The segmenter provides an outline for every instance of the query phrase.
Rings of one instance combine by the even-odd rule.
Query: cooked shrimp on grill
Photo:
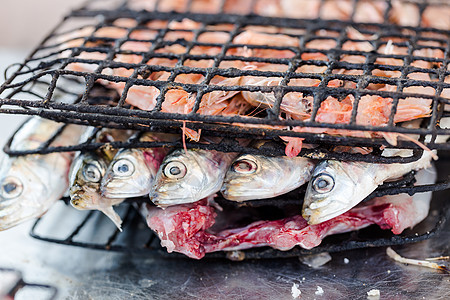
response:
[[[393,99],[389,98],[384,98],[374,95],[366,95],[361,97],[358,105],[356,117],[356,124],[378,127],[387,126],[393,103]],[[350,95],[341,101],[333,97],[329,97],[322,102],[316,116],[315,122],[335,124],[350,124],[355,98]],[[416,98],[407,98],[405,99],[400,99],[397,105],[397,110],[393,120],[396,123],[408,121],[429,116],[431,113],[431,100]],[[292,130],[298,132],[321,133],[358,137],[373,138],[381,135],[384,138],[392,145],[396,145],[399,137],[413,141],[423,148],[423,145],[411,138],[409,138],[405,135],[397,133],[373,132],[354,131],[337,129],[316,128],[304,127],[296,127]],[[284,136],[280,137],[287,142],[286,151],[286,155],[291,157],[299,154],[302,148],[303,138],[289,137]]]
[[[353,21],[367,23],[383,23],[388,9],[388,1],[366,1],[340,0],[261,0],[257,1],[247,0],[225,0],[223,9],[225,13],[242,14],[247,14],[251,12],[264,16],[309,19],[321,18],[327,20],[349,20],[353,17]],[[420,26],[436,28],[444,30],[450,30],[450,6],[438,3],[429,3],[420,17],[420,3],[398,0],[392,0],[387,16],[389,22],[403,26]],[[218,13],[222,12],[222,0],[161,0],[156,8],[158,1],[152,0],[133,0],[129,2],[129,7],[136,10],[144,9],[150,11],[158,10],[165,12],[177,11],[176,12]]]
[[[422,22],[422,26],[427,27],[436,28],[444,30],[450,30],[450,5],[429,5],[423,13]]]
[[[261,46],[284,47],[299,48],[299,39],[283,34],[271,34],[253,31],[251,30],[246,30],[234,38],[233,43],[237,44],[253,46]],[[240,47],[236,49],[236,55],[247,57],[276,58],[292,58],[295,54],[292,50],[282,50],[270,49],[256,48]],[[254,64],[258,66],[259,64],[255,62],[251,62],[250,64]]]
[[[225,112],[229,114],[241,112],[243,106],[240,100],[226,101],[240,92],[238,91],[223,91],[219,90],[205,94],[202,98],[198,113],[216,115]],[[176,86],[165,93],[161,111],[172,113],[188,113],[192,111],[196,97],[196,93],[190,93],[181,88]],[[143,110],[151,110],[155,107],[160,91],[156,86],[133,85],[127,92],[126,102]],[[228,34],[224,32],[207,32],[199,36],[199,42],[206,43],[224,43],[228,38]],[[175,77],[175,81],[182,84],[201,84],[204,79],[203,74],[181,74]],[[237,86],[241,77],[230,77],[214,76],[208,84],[220,86]],[[143,56],[135,54],[118,54],[114,61],[134,65],[143,63]],[[185,19],[179,22],[169,22],[168,27],[173,30],[179,29],[188,30],[198,29],[199,23]],[[174,69],[178,60],[156,57],[149,60],[146,64],[164,66]],[[115,68],[105,70],[106,74],[128,78],[133,74],[134,69]],[[182,54],[186,52],[186,47],[176,44],[154,51],[162,53]],[[171,31],[167,34],[170,39],[180,39],[193,40],[193,33],[189,31]],[[205,69],[213,66],[209,60],[191,60],[185,62],[184,66]],[[127,47],[135,52],[148,52],[148,45],[140,42],[128,42]],[[169,79],[170,72],[152,72],[147,79],[154,81],[165,81]],[[217,54],[213,47],[205,46],[192,49],[191,54],[198,55],[212,50],[211,55]],[[72,64],[72,70],[88,72],[93,72],[97,65],[86,67],[86,64]],[[122,94],[125,88],[126,82],[108,82],[102,81]],[[124,32],[112,31],[104,32],[103,36],[117,38],[122,36]],[[238,67],[235,62],[225,62],[221,64],[221,68]],[[229,103],[238,105],[240,109],[227,108]],[[92,31],[84,30],[76,35],[91,34]],[[136,34],[134,38],[139,39],[140,35]]]
[[[146,62],[141,55],[124,53],[116,55],[115,62],[130,64],[130,69],[122,68],[106,69],[111,75],[129,78],[138,64],[166,66],[168,70],[150,72],[142,78],[152,81],[161,82],[173,77],[174,83],[167,90],[151,85],[132,85],[127,91],[126,102],[143,110],[153,110],[161,98],[161,112],[185,114],[191,113],[194,108],[198,92],[189,91],[189,86],[203,84],[214,86],[244,86],[249,88],[239,91],[212,90],[202,96],[197,113],[212,115],[244,115],[260,109],[273,108],[277,103],[276,89],[285,79],[284,73],[288,70],[289,64],[233,60],[222,60],[219,69],[235,68],[246,71],[279,72],[279,77],[265,74],[248,76],[227,77],[216,75],[208,81],[204,80],[207,72],[171,75],[179,63],[177,59],[154,57]],[[356,117],[355,124],[380,127],[388,125],[394,99],[375,95],[363,95],[357,103],[351,94],[341,100],[331,95],[321,102],[314,120],[310,120],[314,102],[311,92],[287,92],[281,100],[280,107],[283,118],[332,124],[349,124],[354,113]],[[291,34],[283,34],[275,27],[270,30],[262,26],[251,26],[234,37],[226,55],[276,59],[289,59],[294,57],[300,49],[300,39]],[[376,51],[389,55],[405,55],[408,51],[391,41],[377,49],[373,42],[378,38],[348,27],[345,33],[350,40],[343,41],[342,50],[368,53]],[[232,26],[215,26],[215,30],[198,33],[197,41],[201,44],[193,46],[189,53],[193,55],[217,55],[221,50],[220,46],[230,40]],[[399,100],[392,120],[393,124],[429,116],[431,112],[431,99],[408,97]],[[160,24],[150,22],[148,27],[169,28],[163,39],[170,41],[184,40],[192,42],[202,24],[188,19]],[[309,60],[329,60],[323,52],[338,46],[332,32],[322,32],[322,36],[330,36],[330,39],[316,39],[307,42],[301,57],[305,62]],[[286,80],[287,86],[319,87],[323,79],[310,74],[324,74],[326,67],[304,64],[299,69],[302,74]],[[359,22],[382,22],[387,3],[362,1],[355,6]],[[298,132],[322,133],[362,137],[383,137],[394,145],[401,134],[337,130],[304,127],[292,129]],[[321,11],[322,16],[329,14],[334,18],[348,18],[352,13],[353,6],[347,6],[351,1],[325,1]],[[257,1],[255,9],[263,10],[272,7],[274,14],[282,15],[297,5],[299,1]],[[148,53],[152,33],[137,30],[132,38],[143,41],[127,41],[127,49],[136,52]],[[394,1],[389,16],[392,22],[406,22],[402,10],[414,11],[414,7],[399,1]],[[444,52],[440,49],[423,47],[415,50],[413,56],[444,59]],[[288,144],[285,152],[290,156],[298,154],[301,149],[303,138],[282,137]],[[183,62],[184,66],[204,70],[213,67],[213,60],[191,58]],[[180,55],[186,53],[187,45],[176,43],[155,50],[155,52]],[[432,87],[420,86],[407,86],[400,92],[430,95],[434,95],[435,91]],[[356,82],[333,79],[327,81],[326,88],[357,88]],[[116,39],[126,34],[125,28],[118,28],[116,32],[112,28],[104,28],[99,36]],[[380,83],[367,85],[366,90],[397,92],[397,86]],[[352,55],[343,53],[340,60],[362,65],[367,61],[365,55]],[[402,66],[403,60],[387,57],[379,57],[375,64]],[[412,66],[428,69],[442,64],[415,59]],[[417,72],[408,74],[408,78],[423,81],[433,81],[428,73]],[[374,69],[371,76],[395,77],[400,72]],[[333,74],[361,75],[357,69],[334,69]],[[126,82],[107,82],[109,86],[121,93],[125,90]],[[184,131],[190,138],[198,140],[200,133],[184,127]],[[174,1],[171,10],[177,10],[186,5],[187,1]],[[216,1],[193,1],[193,7],[202,3],[214,6]],[[256,87],[274,87],[266,92],[258,91]],[[72,43],[83,41],[72,34]],[[83,29],[77,35],[89,34],[89,29]],[[312,8],[318,5],[318,1],[309,1]],[[162,1],[159,6],[169,5]],[[89,53],[90,59],[96,53]],[[442,92],[445,97],[448,89]]]

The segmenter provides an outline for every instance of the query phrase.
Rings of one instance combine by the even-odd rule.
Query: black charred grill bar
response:
[[[443,94],[450,86],[445,80],[449,75],[449,31],[423,27],[403,27],[389,23],[389,10],[393,7],[388,4],[384,22],[370,24],[348,21],[271,18],[254,14],[234,15],[221,11],[220,15],[188,12],[136,11],[125,8],[114,10],[92,10],[85,8],[72,12],[44,41],[33,53],[8,79],[0,88],[0,112],[38,115],[56,120],[101,126],[147,130],[178,130],[185,123],[189,129],[202,129],[203,136],[220,135],[230,138],[247,137],[279,140],[279,136],[305,137],[305,143],[336,144],[351,146],[392,146],[382,138],[367,138],[292,131],[295,126],[341,130],[409,134],[432,135],[431,140],[422,142],[429,148],[448,149],[448,143],[434,144],[436,135],[450,134],[450,130],[438,126],[441,119],[447,114],[443,109],[449,100]],[[276,99],[273,107],[263,109],[252,117],[198,114],[203,95],[219,92],[239,91],[258,92],[273,94]],[[365,94],[393,99],[388,124],[384,126],[364,126],[356,123],[358,102]],[[418,97],[431,100],[432,113],[419,128],[405,128],[393,122],[399,100],[409,97]],[[349,123],[335,124],[319,122],[315,119],[323,101],[330,96],[341,100],[350,94],[356,99]],[[241,32],[256,27],[262,32],[276,31],[298,40],[298,47],[286,47],[251,44],[237,44],[233,41]],[[314,98],[310,120],[285,120],[280,106],[285,96],[294,91]],[[192,110],[189,114],[170,113],[160,110],[167,92],[174,89],[197,95]],[[154,109],[145,111],[131,107],[124,101],[133,87],[156,87],[159,94]],[[245,76],[272,77],[283,79],[278,86],[212,85],[211,80],[217,76],[232,78]],[[231,55],[230,50],[244,48],[257,50],[288,51],[290,58],[253,57]],[[223,68],[221,63],[232,62],[259,62],[282,68],[283,72]],[[123,94],[99,92],[99,82],[124,84]],[[197,29],[171,29],[167,22],[174,21],[180,22],[187,19],[198,24]],[[202,43],[202,34],[219,33],[227,36],[225,43]],[[204,79],[200,83],[190,84],[177,81],[177,76],[187,74],[201,75]],[[348,50],[346,43],[370,43],[374,49],[368,52]],[[321,83],[316,86],[302,86],[289,84],[294,79],[314,79]],[[192,50],[199,47],[213,47],[217,50],[215,55],[191,54]],[[404,50],[406,54],[387,54],[382,51],[389,43]],[[212,65],[205,68],[186,66],[186,61],[207,60]],[[356,88],[327,86],[331,80],[356,83]],[[153,58],[177,61],[173,66],[147,64]],[[129,43],[150,45],[148,51],[131,50],[123,46]],[[327,49],[310,48],[311,42],[326,41],[335,44]],[[350,39],[345,32],[352,27],[364,35],[363,39]],[[383,84],[396,87],[395,91],[371,90],[370,85]],[[152,80],[148,76],[156,72],[166,72],[170,74],[166,80]],[[423,56],[418,50],[441,51],[443,58]],[[373,70],[397,72],[399,76],[389,77],[374,76]],[[408,91],[412,86],[433,89],[433,95]],[[184,49],[181,54],[160,51],[165,47],[177,45]],[[420,148],[412,142],[400,139],[397,148]],[[117,55],[137,57],[140,62],[130,64],[118,59]],[[428,73],[431,80],[412,80],[410,74]],[[364,57],[364,63],[351,63],[344,60],[345,56]],[[323,67],[322,73],[310,73],[301,71],[305,67]],[[110,75],[110,70],[127,70],[128,77]],[[426,69],[417,66],[418,61],[430,62],[435,67]],[[76,64],[83,65],[92,71],[77,71],[69,67]],[[340,74],[337,70],[359,70],[358,75]],[[380,63],[380,59],[394,59],[400,63],[394,65]],[[173,33],[189,34],[190,38],[171,39]],[[418,4],[421,14],[430,4],[412,2]],[[123,19],[136,21],[127,27],[120,23]],[[263,153],[278,155],[280,151],[262,149]],[[109,37],[107,31],[120,31],[119,36]],[[151,35],[149,39],[136,38],[137,33]],[[86,53],[99,55],[97,59],[85,58]],[[242,151],[238,146],[223,149],[227,151]],[[321,59],[307,59],[308,55],[316,55]],[[76,89],[68,89],[69,83],[75,83]],[[160,22],[158,26],[148,24],[149,21]],[[354,2],[356,12],[359,1]],[[302,155],[311,155],[309,150]],[[274,128],[282,125],[285,129]]]

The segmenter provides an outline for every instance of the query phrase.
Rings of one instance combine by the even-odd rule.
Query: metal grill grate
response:
[[[139,132],[126,141],[121,141],[109,142],[108,145],[116,149],[129,148],[146,148],[159,147],[180,148],[186,145],[187,148],[195,149],[214,150],[224,152],[233,152],[253,154],[273,156],[285,155],[285,147],[283,143],[274,141],[270,141],[258,147],[252,147],[252,145],[241,144],[238,139],[226,137],[219,142],[215,143],[199,143],[182,141],[181,139],[177,141],[141,141],[140,138],[143,132]],[[322,144],[321,146],[311,149],[303,149],[299,155],[313,159],[318,159],[322,160],[327,159],[346,161],[360,161],[374,163],[409,163],[417,160],[423,155],[423,150],[414,149],[410,156],[382,156],[382,150],[376,148],[370,153],[365,154],[342,152],[335,151],[337,145],[329,144]],[[12,150],[10,147],[15,134],[10,139],[3,149],[5,153],[11,156],[16,156],[32,154],[47,154],[56,152],[75,151],[90,151],[106,145],[105,143],[97,141],[95,137],[99,131],[99,129],[93,131],[86,141],[77,145],[61,146],[51,144],[65,129],[67,125],[63,125],[57,132],[46,141],[36,148],[27,150]],[[166,129],[165,132],[172,132]]]
[[[431,148],[450,149],[450,143],[434,143],[437,135],[450,134],[450,129],[440,129],[439,124],[441,118],[446,116],[445,105],[450,101],[450,71],[449,66],[450,30],[427,27],[426,15],[429,9],[438,7],[449,8],[448,1],[400,1],[413,7],[417,13],[417,26],[402,26],[393,23],[394,1],[374,1],[385,8],[379,21],[370,23],[358,23],[358,11],[365,5],[363,0],[341,1],[351,3],[347,19],[336,20],[339,16],[326,17],[322,14],[329,1],[317,1],[319,18],[313,20],[282,17],[269,17],[257,8],[263,6],[264,1],[248,1],[249,10],[240,15],[229,9],[231,1],[211,1],[217,4],[214,13],[198,13],[198,1],[187,1],[181,12],[167,11],[166,1],[155,1],[156,11],[131,10],[138,1],[94,1],[86,7],[72,12],[16,70],[0,88],[0,113],[40,115],[54,120],[102,126],[148,130],[179,130],[184,125],[193,130],[202,129],[202,135],[277,139],[281,136],[303,137],[306,143],[335,144],[353,146],[392,146],[382,137],[384,133],[419,134],[424,144]],[[263,94],[274,100],[268,106],[248,109],[239,116],[213,115],[203,107],[204,98],[235,93],[257,96]],[[406,128],[396,123],[399,112],[399,103],[419,98],[429,100],[431,114],[420,128]],[[372,96],[387,102],[389,114],[386,123],[370,126],[358,122],[359,107],[365,97]],[[343,102],[350,95],[355,99],[347,121],[335,123],[320,119],[321,108],[330,96]],[[307,107],[308,120],[289,119],[283,106],[288,98],[301,92],[303,101],[310,99],[312,104]],[[241,43],[242,36],[250,30],[269,39],[282,37],[294,42],[285,45],[281,42],[273,46],[251,40]],[[191,102],[183,113],[163,110],[172,97],[172,93],[180,93]],[[128,103],[144,90],[152,93],[154,102],[143,111]],[[243,79],[273,78],[277,85],[260,84],[242,85]],[[399,139],[397,148],[419,148],[415,143]],[[100,10],[95,8],[111,2],[118,4],[111,10]],[[221,79],[240,83],[221,85]],[[393,47],[400,52],[393,54],[384,49]],[[213,34],[220,38],[216,42],[207,37]],[[376,86],[384,86],[389,91],[375,90]],[[361,35],[351,36],[352,30],[357,30]],[[431,141],[424,141],[424,135],[431,135]],[[109,93],[99,92],[105,87],[110,89]],[[250,64],[264,67],[246,68]],[[308,128],[295,132],[295,127]],[[369,49],[353,49],[356,45]],[[369,138],[360,132],[372,133]],[[281,151],[272,151],[273,156]]]
[[[1,294],[0,296],[5,297],[4,299],[26,299],[31,296],[34,297],[38,297],[39,299],[43,299],[52,300],[56,298],[57,293],[57,289],[53,286],[33,283],[28,283],[23,280],[21,272],[13,269],[5,268],[0,268],[0,276],[3,279],[2,284],[10,284],[10,291],[6,291],[6,295]],[[4,292],[3,290],[0,292]],[[33,294],[30,293],[33,292]]]
[[[200,5],[198,0],[182,1],[96,0],[68,15],[22,64],[12,66],[7,73],[16,68],[0,88],[0,113],[38,115],[58,121],[114,128],[128,128],[146,131],[180,132],[182,127],[201,131],[202,136],[224,137],[220,144],[187,143],[188,147],[225,151],[280,155],[284,153],[280,137],[301,137],[308,144],[320,144],[319,148],[302,150],[301,155],[319,159],[357,160],[373,162],[408,162],[418,159],[422,153],[415,142],[400,139],[395,147],[415,149],[413,157],[382,158],[380,146],[394,147],[385,139],[410,134],[419,135],[419,141],[433,149],[450,150],[450,143],[437,142],[439,135],[450,135],[450,129],[440,128],[441,119],[449,116],[446,107],[450,100],[450,29],[430,25],[430,11],[450,8],[449,1],[381,0],[309,0],[317,5],[317,12],[310,17],[279,13],[263,9],[270,0],[249,0],[239,1],[241,11],[232,10],[234,0],[208,1],[216,5],[214,9]],[[100,214],[92,211],[66,237],[57,239],[37,232],[43,219],[37,221],[31,232],[33,237],[46,241],[89,248],[132,252],[153,251],[168,255],[159,246],[156,236],[144,226],[137,212],[131,207],[123,206],[124,229],[133,237],[147,239],[146,243],[129,244],[117,230],[112,230],[105,243],[77,240],[82,232],[89,232],[89,223]],[[444,224],[446,210],[441,208],[439,217],[433,225],[420,233],[389,237],[382,233],[365,235],[366,230],[336,238],[327,238],[322,245],[312,250],[295,249],[289,252],[261,249],[245,250],[246,258],[268,258],[416,242],[433,236]],[[406,192],[411,193],[449,189],[449,181],[432,185],[414,187],[411,175],[382,187],[370,197]],[[430,109],[415,128],[403,126],[400,105],[418,100],[428,102]],[[91,139],[84,144],[61,147],[49,147],[54,137],[38,149],[30,151],[12,151],[8,146],[4,149],[10,155],[96,149],[102,145]],[[358,118],[367,97],[383,103],[387,115],[383,122],[363,122]],[[230,109],[232,101],[244,96],[265,101],[255,108],[239,104],[239,114],[226,115],[222,109],[207,110],[205,100],[217,105],[220,98]],[[344,106],[352,98],[352,104],[342,120],[324,119],[322,112],[331,98],[337,106]],[[163,146],[180,147],[182,142],[142,143],[135,139],[111,144],[116,148]],[[415,25],[409,17],[405,25],[394,17],[397,3],[407,4],[417,18]],[[335,152],[335,145],[345,146],[374,147],[373,153],[366,155]],[[272,140],[276,144],[256,149],[238,144],[239,138]],[[382,7],[379,18],[361,22],[364,6],[373,4]],[[342,4],[348,8],[344,15],[326,15],[326,6],[333,2]],[[287,107],[292,96],[303,110],[294,114]],[[253,206],[274,205],[273,201],[252,201]],[[170,8],[170,3],[184,3],[183,9]],[[244,39],[251,32],[263,40]],[[225,253],[213,253],[209,257],[224,257]],[[140,8],[137,3],[154,4]]]
[[[30,236],[43,241],[92,249],[137,253],[153,253],[165,257],[185,257],[178,253],[169,254],[160,246],[158,237],[147,226],[145,222],[133,205],[126,203],[118,207],[118,211],[123,220],[123,233],[108,223],[109,229],[105,229],[105,222],[111,222],[98,211],[87,212],[72,226],[68,230],[67,234],[61,237],[52,237],[54,226],[47,224],[46,216],[37,220],[30,232]],[[297,247],[289,251],[280,251],[265,247],[242,251],[247,259],[256,259],[290,257],[326,252],[336,252],[362,248],[398,245],[423,241],[436,235],[445,225],[448,209],[448,203],[443,194],[434,198],[432,209],[436,209],[437,214],[430,214],[427,219],[412,231],[408,231],[400,235],[394,235],[386,231],[378,230],[374,227],[350,233],[327,237],[322,244],[312,249],[308,250]],[[386,183],[367,197],[366,201],[376,197],[405,193],[414,194],[429,191],[439,192],[450,188],[450,181],[446,181],[432,185],[414,186],[414,171],[395,182]],[[295,204],[301,206],[299,194],[301,190],[278,198],[252,201],[238,204],[221,199],[216,200],[225,209],[247,206],[254,207],[270,207],[282,205]],[[227,257],[228,253],[224,252],[208,253],[206,257],[215,258],[222,258]],[[130,199],[129,202],[136,204],[148,201],[148,199]],[[101,237],[96,235],[102,233]]]

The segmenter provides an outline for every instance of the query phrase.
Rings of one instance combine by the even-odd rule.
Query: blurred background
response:
[[[0,12],[0,85],[5,81],[4,72],[6,68],[12,64],[21,62],[33,49],[60,21],[71,9],[80,7],[86,0],[72,0],[68,1],[54,0],[3,0]],[[13,116],[0,114],[0,145],[3,145],[12,132],[26,117],[24,116]]]
[[[3,0],[0,12],[0,47],[5,48],[12,48],[29,50],[39,42],[53,28],[70,9],[80,7],[86,0],[72,0],[68,1],[54,0]]]

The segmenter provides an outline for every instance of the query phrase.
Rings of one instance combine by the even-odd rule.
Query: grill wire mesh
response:
[[[57,290],[54,286],[46,285],[42,284],[30,283],[24,281],[20,272],[14,269],[4,268],[0,268],[0,276],[7,278],[7,276],[14,276],[18,280],[12,288],[12,290],[8,292],[5,299],[27,299],[27,297],[37,297],[40,299],[51,300],[55,299],[57,294]],[[7,282],[2,282],[5,284]]]
[[[167,12],[166,1],[146,1],[162,11],[139,11],[128,9],[140,1],[95,1],[89,6],[72,12],[17,69],[0,88],[0,112],[9,113],[37,114],[55,120],[103,126],[152,130],[178,130],[184,125],[193,130],[202,129],[202,135],[274,139],[279,140],[280,136],[303,137],[306,143],[319,143],[323,145],[374,146],[393,146],[380,136],[386,133],[420,134],[424,144],[431,148],[448,149],[450,144],[434,142],[437,135],[450,134],[450,129],[441,129],[438,124],[446,114],[444,109],[450,89],[449,48],[449,30],[425,27],[427,11],[437,5],[447,10],[450,5],[445,1],[401,1],[416,9],[418,26],[399,26],[391,22],[395,1],[372,1],[384,6],[383,18],[374,23],[358,23],[358,13],[367,1],[341,1],[353,3],[347,20],[308,19],[270,18],[256,14],[263,1],[251,1],[241,6],[245,15],[239,15],[227,8],[230,1],[214,1],[217,14],[199,14],[199,1],[187,1],[181,12]],[[235,92],[270,99],[269,104],[247,111],[239,116],[228,116],[213,110],[208,112],[204,106],[205,99],[212,99]],[[406,128],[396,123],[399,103],[420,98],[429,100],[431,112],[420,128]],[[369,126],[358,121],[359,103],[371,96],[387,101],[389,116],[385,124]],[[320,113],[330,96],[342,101],[347,97],[354,97],[354,103],[346,121],[336,124],[320,119]],[[305,120],[289,119],[283,106],[291,95],[311,102],[306,109],[309,118]],[[272,46],[260,41],[247,40],[242,38],[249,30],[268,39],[277,39],[282,35],[291,41],[291,45]],[[179,94],[191,101],[186,111],[176,113],[163,108]],[[142,110],[128,104],[145,89],[147,103],[142,105],[149,110]],[[400,138],[397,147],[419,149],[416,144]],[[122,9],[106,10],[95,9],[96,5],[107,5],[114,2]],[[319,15],[329,1],[317,1]],[[266,83],[248,84],[255,77]],[[388,47],[395,47],[399,53],[389,54]],[[266,154],[280,154],[279,150],[269,149]],[[250,64],[260,64],[261,68],[244,68]],[[110,88],[110,93],[97,92],[105,87]],[[292,129],[300,126],[308,129],[299,132]],[[379,85],[385,86],[388,91],[376,90]],[[431,135],[431,141],[423,141],[426,134]],[[352,30],[357,30],[361,35],[352,36]],[[212,34],[219,40],[211,41]],[[265,82],[268,78],[276,85]],[[359,45],[369,48],[362,51]],[[312,152],[304,151],[302,156]]]
[[[319,246],[308,250],[296,247],[288,251],[280,251],[266,247],[240,251],[246,259],[265,259],[297,256],[314,254],[324,252],[336,252],[362,248],[400,245],[422,241],[431,238],[440,232],[446,223],[448,215],[448,203],[445,196],[446,190],[450,188],[449,182],[430,185],[416,186],[413,171],[397,181],[386,183],[380,187],[363,201],[367,201],[375,197],[405,193],[413,194],[431,191],[440,195],[433,203],[431,210],[435,210],[436,215],[430,214],[426,220],[412,230],[408,230],[400,235],[394,235],[388,232],[372,227],[354,232],[327,237]],[[67,235],[55,237],[48,229],[52,227],[51,223],[47,223],[46,215],[36,221],[30,232],[30,236],[43,241],[92,249],[136,253],[153,253],[163,257],[184,257],[184,255],[175,253],[169,253],[159,245],[159,239],[155,233],[148,228],[146,223],[135,207],[141,203],[145,203],[149,199],[138,198],[127,200],[134,205],[125,203],[117,208],[123,220],[122,226],[123,234],[116,228],[109,227],[109,230],[103,231],[101,237],[86,235],[86,232],[96,233],[100,227],[99,222],[110,222],[99,211],[91,211],[85,214],[78,223],[68,228]],[[300,189],[282,197],[264,200],[257,200],[245,203],[232,203],[221,198],[215,199],[224,209],[244,207],[259,208],[270,207],[271,212],[277,206],[283,206],[289,204],[297,205],[300,209],[301,205],[299,193],[305,192]],[[216,252],[207,254],[206,258],[226,258],[233,259],[233,252]],[[44,222],[43,230],[41,227]]]
[[[381,19],[362,24],[357,19],[367,0],[341,0],[342,4],[350,4],[346,18],[322,15],[329,1],[317,0],[318,12],[312,21],[305,16],[288,15],[275,17],[269,12],[257,10],[264,6],[264,1],[253,0],[241,1],[241,11],[230,10],[232,0],[215,1],[215,10],[205,14],[198,1],[185,1],[185,7],[176,11],[164,5],[171,1],[141,1],[153,6],[132,6],[140,1],[96,0],[68,15],[22,64],[12,66],[5,73],[5,82],[0,88],[0,113],[39,115],[53,120],[101,127],[122,128],[150,131],[179,132],[182,127],[201,131],[202,136],[219,136],[225,138],[218,144],[188,142],[186,147],[235,152],[284,155],[284,145],[279,137],[302,137],[305,143],[321,145],[313,149],[303,149],[300,155],[318,159],[354,160],[381,163],[410,162],[418,159],[422,153],[417,144],[400,139],[394,147],[382,135],[386,133],[419,135],[419,141],[432,149],[449,150],[450,143],[436,143],[436,137],[450,134],[450,130],[439,126],[441,119],[450,115],[444,108],[450,100],[450,30],[428,27],[426,17],[429,10],[438,7],[450,8],[449,1],[398,1],[410,5],[416,14],[417,24],[397,25],[392,18],[396,0],[372,0],[384,8]],[[333,239],[311,250],[298,249],[282,252],[264,248],[244,251],[247,258],[266,258],[348,250],[366,247],[394,245],[420,241],[433,236],[444,225],[446,209],[441,212],[434,226],[420,234],[406,234],[395,236],[372,237]],[[146,227],[147,242],[138,246],[117,245],[119,231],[112,231],[106,243],[76,241],[76,237],[99,212],[88,212],[84,220],[64,239],[56,239],[38,232],[40,218],[32,229],[31,235],[41,240],[96,249],[137,252],[152,251],[167,255],[158,245],[158,238]],[[256,109],[252,108],[238,116],[202,113],[204,98],[234,93],[264,95],[274,101]],[[387,100],[389,114],[386,124],[372,126],[358,123],[358,105],[367,95]],[[429,100],[431,111],[418,128],[404,127],[396,119],[400,102],[418,98]],[[348,121],[335,124],[319,121],[320,109],[330,96],[342,102],[350,95],[355,99]],[[430,186],[413,186],[414,181],[411,174],[401,180],[381,187],[369,197],[395,194],[445,190],[449,188],[448,180]],[[92,138],[82,144],[63,147],[50,146],[56,135],[40,148],[28,151],[12,151],[7,144],[4,152],[14,155],[95,149],[103,145]],[[306,120],[289,119],[283,107],[287,98],[296,93],[312,102],[307,111],[310,118]],[[295,41],[295,45],[267,45],[257,42],[239,43],[239,36],[250,30],[269,38],[283,35]],[[192,100],[188,110],[176,113],[163,110],[172,93],[181,93]],[[117,148],[154,147],[162,146],[181,147],[184,142],[140,142],[137,138],[110,144]],[[142,110],[130,103],[145,88],[154,92],[154,103]],[[380,146],[415,149],[411,157],[381,157]],[[372,153],[363,155],[334,151],[336,143],[343,146],[374,147]],[[124,228],[143,222],[134,207],[124,208]],[[258,149],[238,144],[237,139],[245,138],[275,141]],[[273,79],[277,84],[242,84],[242,79]],[[254,201],[253,206],[275,205],[280,199]],[[351,49],[352,44],[371,45],[367,51]],[[241,67],[258,63],[269,67],[265,70]],[[221,79],[239,82],[231,85],[221,85],[217,83]],[[207,36],[212,33],[222,38],[212,43]],[[391,54],[387,49],[395,46],[401,53]],[[224,257],[226,253],[212,253],[208,257]],[[389,87],[388,91],[379,91],[374,86]],[[306,127],[309,131],[294,131],[295,127]],[[351,37],[351,31],[356,30],[361,36]],[[286,202],[299,200],[285,197]]]

